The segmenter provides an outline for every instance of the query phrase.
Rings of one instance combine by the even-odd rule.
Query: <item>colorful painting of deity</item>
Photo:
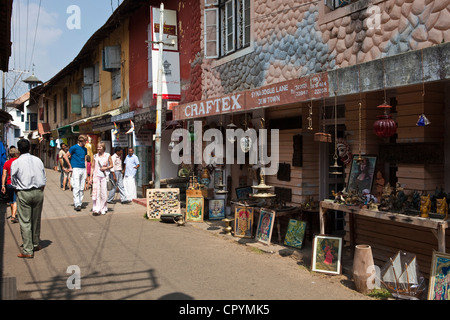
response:
[[[314,239],[313,245],[312,268],[311,266],[312,271],[328,273],[335,274],[341,274],[341,264],[342,238],[338,237],[327,236],[321,235],[316,235]]]
[[[257,230],[255,238],[258,241],[268,245],[270,244],[275,217],[275,211],[264,208],[261,208],[258,223]]]
[[[186,220],[188,221],[199,222],[203,221],[204,212],[204,201],[203,197],[187,197],[186,206]]]
[[[432,260],[428,293],[428,300],[449,300],[450,286],[450,254],[433,251]]]
[[[209,200],[209,219],[211,220],[215,220],[224,219],[225,217],[225,199],[213,199]]]
[[[306,222],[304,221],[299,221],[294,219],[290,219],[289,222],[286,233],[284,243],[285,245],[301,249],[303,245],[306,227]]]
[[[249,207],[243,207],[237,206],[235,209],[235,226],[234,231],[235,229],[234,235],[237,237],[251,238],[252,236],[253,220],[253,208]]]

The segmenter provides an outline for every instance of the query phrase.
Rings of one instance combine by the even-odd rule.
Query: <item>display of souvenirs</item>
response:
[[[429,213],[431,209],[431,202],[430,195],[425,195],[427,196],[421,196],[421,203],[420,207],[421,217],[425,217],[425,218],[429,217]]]
[[[158,219],[163,214],[181,214],[180,201],[180,188],[168,188],[166,189],[147,189],[147,217],[151,219]]]

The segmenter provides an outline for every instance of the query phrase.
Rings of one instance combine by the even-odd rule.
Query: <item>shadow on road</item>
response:
[[[33,291],[34,296],[37,292],[40,300],[84,300],[103,299],[107,298],[108,294],[114,294],[114,300],[139,299],[139,296],[156,289],[159,287],[154,269],[145,270],[127,273],[112,273],[106,274],[96,271],[90,274],[86,275],[81,274],[78,280],[76,278],[74,273],[69,272],[65,275],[56,276],[47,281],[34,281],[28,284],[36,285],[39,289]],[[31,299],[31,292],[18,291],[18,299]],[[80,284],[79,290],[75,287],[77,280]],[[122,295],[117,298],[119,291]]]

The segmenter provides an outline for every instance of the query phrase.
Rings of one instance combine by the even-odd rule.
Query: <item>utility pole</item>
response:
[[[163,43],[164,21],[164,5],[165,4],[161,3],[160,8],[159,36],[159,47],[158,64],[157,87],[157,96],[156,119],[155,147],[155,187],[156,189],[160,188],[160,162],[161,140],[161,127],[162,123],[161,119],[162,99],[162,83],[163,61]]]
[[[161,2],[160,9],[159,36],[159,41],[145,41],[147,42],[151,42],[158,45],[158,49],[159,53],[158,58],[157,88],[157,95],[156,118],[156,130],[153,139],[155,142],[155,188],[160,188],[160,160],[162,123],[161,119],[162,103],[162,87],[163,65],[163,45],[175,46],[175,41],[173,40],[163,41],[164,23],[164,4]]]

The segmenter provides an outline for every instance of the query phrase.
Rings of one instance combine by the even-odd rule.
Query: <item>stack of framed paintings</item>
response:
[[[305,234],[306,228],[307,223],[304,221],[299,221],[294,219],[290,219],[288,225],[284,242],[285,245],[299,249],[302,249],[304,241]]]
[[[252,207],[240,206],[236,206],[235,211],[235,218],[234,235],[237,237],[248,238],[252,238],[252,233],[254,216],[254,212]]]
[[[271,245],[270,244],[275,217],[275,211],[265,208],[261,208],[258,223],[255,239],[259,242],[263,243],[267,245]]]
[[[204,218],[204,198],[200,190],[186,190],[186,221],[197,222],[203,222]]]
[[[208,201],[209,207],[209,212],[208,210],[209,216],[209,220],[220,220],[225,218],[225,199],[211,199]]]
[[[163,214],[181,214],[180,199],[180,188],[167,188],[165,189],[146,189],[147,193],[146,197],[147,201],[147,217],[151,219],[158,219]]]
[[[316,235],[313,242],[313,250],[311,267],[312,271],[333,274],[341,274],[342,268],[341,262],[342,248],[342,238],[324,235]]]

